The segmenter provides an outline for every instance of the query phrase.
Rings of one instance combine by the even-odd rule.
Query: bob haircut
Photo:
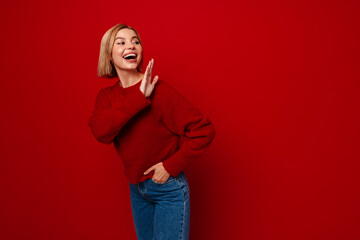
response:
[[[111,58],[113,45],[114,45],[116,34],[117,34],[119,30],[126,28],[130,29],[134,31],[142,47],[142,43],[139,35],[137,31],[133,28],[127,25],[123,24],[117,24],[111,28],[106,32],[102,38],[101,42],[99,58],[98,66],[97,70],[97,74],[99,77],[112,78],[117,77],[117,73],[114,66],[113,62]],[[140,72],[142,71],[143,55],[136,71]]]

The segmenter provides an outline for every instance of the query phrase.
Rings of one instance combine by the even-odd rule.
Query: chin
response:
[[[138,65],[135,66],[134,64],[134,67],[126,67],[120,68],[123,70],[137,70]]]
[[[131,63],[121,62],[117,65],[119,69],[127,71],[132,70],[137,70],[138,66],[139,68],[140,62]]]

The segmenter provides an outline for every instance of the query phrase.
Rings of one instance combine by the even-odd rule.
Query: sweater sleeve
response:
[[[151,103],[149,99],[144,96],[140,89],[137,89],[126,94],[127,95],[117,94],[111,101],[106,91],[110,92],[111,88],[102,88],[99,92],[96,98],[95,107],[88,121],[88,125],[91,129],[93,134],[98,141],[105,144],[109,144],[113,142],[114,138],[118,135],[122,128],[128,121],[130,119],[140,111]]]
[[[169,130],[183,137],[183,141],[181,146],[178,151],[168,158],[163,161],[163,165],[166,171],[173,176],[177,176],[190,162],[198,157],[207,150],[215,136],[215,130],[212,123],[208,117],[202,113],[178,92],[176,90],[166,83],[163,82],[163,93],[167,98],[163,100],[164,106],[162,117],[162,121]]]

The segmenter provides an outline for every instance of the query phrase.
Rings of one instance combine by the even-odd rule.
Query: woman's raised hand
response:
[[[158,80],[158,76],[155,76],[152,82],[151,84],[151,82],[152,70],[154,61],[155,60],[151,59],[147,67],[143,78],[139,88],[144,95],[145,97],[149,97],[151,94],[154,88],[156,83]]]

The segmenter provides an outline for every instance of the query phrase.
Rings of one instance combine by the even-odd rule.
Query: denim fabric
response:
[[[184,172],[181,172],[178,176],[174,177],[170,176],[168,180],[164,183],[157,183],[151,178],[136,184],[130,184],[130,193],[132,212],[136,233],[138,240],[189,240],[190,216],[190,195],[188,183]]]

